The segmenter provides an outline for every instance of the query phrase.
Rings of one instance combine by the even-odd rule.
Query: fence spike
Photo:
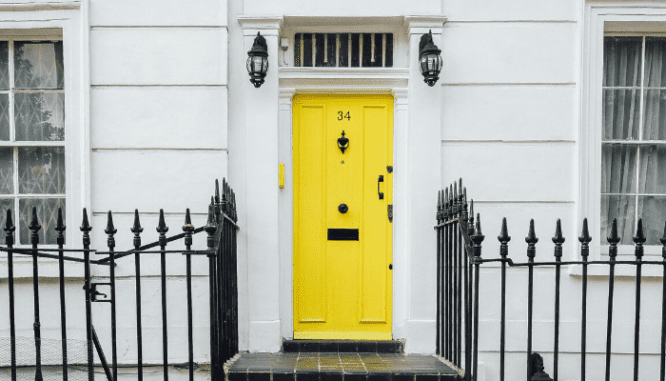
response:
[[[83,232],[88,232],[92,230],[92,228],[89,222],[87,211],[87,208],[83,208],[82,224],[81,225],[80,230]]]
[[[165,220],[164,213],[163,209],[160,209],[158,226],[156,230],[161,236],[165,234],[169,229],[166,225]]]
[[[459,214],[459,199],[458,195],[457,182],[453,182],[453,194],[452,196],[453,208],[454,213],[457,217]]]
[[[469,216],[468,213],[468,207],[466,195],[466,188],[462,188],[461,193],[461,200],[460,204],[461,204],[460,208],[461,212],[461,221],[463,224],[467,222]]]
[[[32,217],[29,225],[29,229],[35,233],[41,229],[41,225],[39,223],[37,215],[36,207],[32,207]]]
[[[578,239],[579,239],[579,242],[587,244],[588,243],[592,241],[592,237],[589,235],[588,222],[587,218],[583,218],[583,224],[582,228],[581,235]]]
[[[215,201],[218,202],[219,202],[220,198],[219,181],[218,179],[215,179]]]
[[[107,226],[105,230],[104,231],[107,235],[111,236],[117,232],[117,229],[115,229],[112,216],[112,213],[109,209],[107,217]]]
[[[665,221],[664,227],[664,231],[662,237],[659,239],[662,244],[662,245],[666,246],[666,223]],[[666,258],[666,252],[665,252],[663,254]]]
[[[216,222],[214,212],[214,208],[213,199],[211,196],[211,203],[208,207],[208,211],[207,222],[205,226],[204,230],[209,233],[214,232],[216,228]]]
[[[134,220],[133,227],[132,225],[131,232],[132,232],[136,235],[141,233],[142,231],[143,233],[143,228],[141,227],[138,209],[135,209]]]
[[[15,226],[13,225],[11,209],[7,209],[6,218],[6,223],[4,229],[6,233],[5,240],[5,244],[8,246],[12,246],[14,242],[14,236]]]
[[[186,226],[189,230],[189,226],[190,227],[194,228],[191,222],[191,220],[190,209],[188,208],[186,209],[185,218],[185,222],[183,226],[183,230],[185,230]]]
[[[538,242],[538,238],[536,237],[534,219],[530,219],[530,225],[528,233],[528,236],[524,239],[527,243],[532,245],[537,243]]]
[[[454,201],[453,200],[454,197],[453,184],[450,184],[449,189],[449,206],[450,216],[451,218],[455,217]]]
[[[57,221],[56,225],[54,229],[59,232],[63,232],[66,228],[66,227],[63,220],[62,214],[62,210],[59,206],[58,210]]]
[[[634,238],[633,236],[633,241],[638,245],[642,245],[646,240],[643,227],[642,218],[639,218],[638,220],[636,232],[636,236]]]
[[[448,187],[446,187],[443,192],[442,209],[443,207],[443,218],[448,221],[450,219],[449,202],[449,192]]]
[[[476,228],[474,232],[470,237],[472,241],[474,244],[474,256],[478,258],[481,257],[481,244],[485,237],[482,233],[480,218],[480,214],[477,214],[476,219]]]
[[[470,236],[474,234],[474,203],[473,199],[471,200],[470,201],[470,206],[468,224],[467,228],[468,234]]]
[[[442,218],[442,198],[441,191],[438,191],[437,194],[437,208],[436,219],[438,224],[441,222]]]
[[[236,205],[235,192],[232,190],[231,194],[232,198],[232,213],[234,222],[237,222],[237,212]]]
[[[607,240],[611,245],[615,245],[620,242],[621,238],[618,234],[617,227],[617,219],[614,218],[612,222],[611,231],[611,233],[609,237],[607,237]]]
[[[560,245],[564,243],[565,239],[562,234],[561,224],[561,220],[558,218],[556,222],[556,228],[555,235],[552,239],[553,241],[556,245]]]
[[[500,235],[498,236],[498,240],[503,244],[504,244],[508,243],[511,239],[511,238],[508,234],[507,221],[506,217],[503,217]]]

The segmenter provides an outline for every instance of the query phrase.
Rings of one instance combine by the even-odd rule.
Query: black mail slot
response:
[[[328,229],[328,240],[345,241],[359,241],[359,229]]]

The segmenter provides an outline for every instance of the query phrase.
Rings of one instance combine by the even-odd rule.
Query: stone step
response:
[[[459,372],[450,367],[437,357],[430,355],[366,352],[342,352],[338,353],[330,352],[283,352],[279,353],[241,353],[234,362],[225,366],[226,380],[231,381],[452,381],[461,379]]]
[[[301,352],[365,352],[388,353],[403,353],[404,349],[404,342],[396,340],[371,340],[367,341],[341,340],[284,340],[282,347],[282,351],[286,353]]]

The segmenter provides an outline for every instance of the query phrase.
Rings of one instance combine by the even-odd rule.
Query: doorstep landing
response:
[[[241,353],[239,358],[229,366],[226,372],[226,381],[449,381],[460,380],[459,374],[454,370],[434,356],[414,354],[363,352],[349,353],[319,352],[300,352],[298,353]]]

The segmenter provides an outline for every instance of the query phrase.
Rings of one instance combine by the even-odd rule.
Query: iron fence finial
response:
[[[117,229],[115,229],[112,216],[112,213],[109,209],[107,216],[107,226],[105,230],[104,231],[106,234],[111,235],[115,234],[117,231]]]
[[[565,241],[565,239],[562,234],[561,221],[560,219],[557,219],[556,224],[556,229],[554,237],[552,238],[553,242],[557,245],[562,245]]]
[[[498,240],[503,244],[504,244],[508,243],[511,239],[511,238],[508,234],[507,220],[506,217],[503,217],[500,235],[498,236]]]
[[[11,209],[7,209],[6,218],[6,223],[4,229],[6,233],[5,240],[5,244],[8,246],[12,246],[14,242],[14,236],[15,226],[13,225]]]
[[[156,230],[160,235],[161,236],[165,235],[168,231],[169,229],[166,225],[165,220],[164,213],[163,209],[160,209],[158,226]]]

